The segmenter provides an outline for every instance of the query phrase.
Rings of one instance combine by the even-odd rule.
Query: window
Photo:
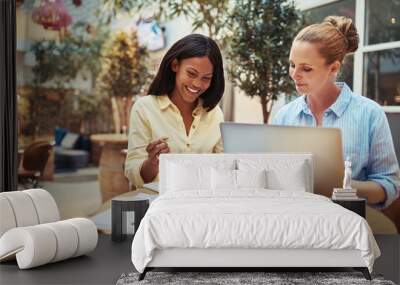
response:
[[[366,0],[366,8],[365,41],[365,45],[375,44],[388,42],[399,41],[400,39],[400,0]]]
[[[345,16],[351,18],[354,22],[355,18],[355,0],[345,0],[343,1],[339,1],[307,10],[305,13],[306,22],[312,24],[310,23],[315,23],[320,22],[326,17],[332,15],[336,15]]]
[[[364,56],[364,68],[363,85],[364,95],[374,100],[384,106],[394,105],[395,106],[400,106],[400,48],[390,49],[365,53]]]
[[[353,80],[354,60],[354,55],[352,54],[348,54],[344,59],[339,76],[338,75],[337,81],[344,82],[352,89],[353,89]]]

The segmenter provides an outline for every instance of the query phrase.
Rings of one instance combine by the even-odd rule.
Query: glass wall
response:
[[[79,216],[94,216],[111,197],[130,191],[130,186],[123,172],[124,150],[127,146],[128,119],[130,108],[144,92],[155,71],[160,56],[164,51],[164,42],[150,45],[144,36],[153,39],[150,32],[157,29],[153,15],[130,15],[107,4],[115,1],[92,0],[84,1],[60,0],[26,0],[17,2],[16,17],[16,62],[18,117],[19,189],[33,188],[32,179],[25,179],[23,175],[28,171],[33,171],[39,178],[38,187],[45,189],[52,195],[58,206],[63,219]],[[42,145],[46,145],[50,150],[44,153]]]

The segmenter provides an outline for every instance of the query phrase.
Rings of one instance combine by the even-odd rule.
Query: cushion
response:
[[[16,222],[15,215],[14,215],[12,207],[9,201],[4,197],[6,196],[1,195],[3,193],[0,193],[0,233],[0,237],[6,232],[10,229],[17,227]]]
[[[6,192],[0,193],[2,197],[4,197],[9,203],[12,209],[16,224],[17,227],[35,225],[39,223],[38,215],[37,214],[34,203],[29,195],[28,195],[22,191],[13,191],[11,192]]]
[[[306,191],[308,184],[306,178],[304,169],[304,165],[299,164],[287,171],[283,171],[280,169],[272,169],[267,172],[268,188],[271,189],[281,190],[296,191]]]
[[[183,191],[191,189],[210,189],[211,185],[210,173],[211,169],[210,167],[187,167],[186,165],[174,163],[169,164],[168,173],[169,173],[168,180],[167,188],[170,191]]]
[[[64,221],[59,221],[61,222],[44,224],[43,226],[48,228],[51,230],[51,234],[55,236],[57,242],[57,246],[55,254],[49,262],[55,262],[66,259],[73,256],[77,250],[77,246],[79,241],[79,237],[77,232],[71,228],[70,224],[69,224]]]
[[[55,164],[56,170],[65,169],[75,169],[87,166],[89,159],[89,154],[87,151],[83,150],[69,149],[65,149],[61,147],[56,147],[55,150]]]
[[[242,188],[267,188],[267,183],[266,170],[240,170],[218,169],[212,168],[211,173],[212,182],[211,188],[214,190],[222,189],[229,190],[233,191]]]
[[[264,168],[263,170],[236,170],[237,178],[237,187],[240,188],[267,188],[267,172]]]
[[[68,132],[64,137],[61,142],[61,146],[64,148],[69,149],[73,149],[79,137],[79,134]]]
[[[93,221],[89,219],[85,218],[73,218],[71,219],[65,220],[62,222],[72,225],[75,229],[79,237],[79,241],[78,246],[75,253],[73,257],[76,257],[87,253],[95,249],[97,245],[98,237],[97,228]]]
[[[236,190],[237,186],[236,179],[236,170],[212,168],[211,173],[211,189],[215,190],[219,189],[232,190]]]
[[[58,221],[60,219],[58,208],[54,199],[46,190],[40,189],[28,189],[30,190],[5,192],[0,193],[0,215],[1,219],[0,228],[0,236],[10,229],[15,227],[28,226],[45,223]]]
[[[41,189],[29,189],[22,192],[26,194],[31,198],[34,203],[35,209],[38,216],[38,220],[39,224],[54,222],[59,221],[60,217],[57,205],[54,199],[48,191]]]
[[[68,132],[68,129],[64,128],[56,127],[55,130],[55,144],[56,146],[60,146],[62,141],[62,140]]]
[[[266,188],[275,190],[304,191],[311,189],[310,184],[313,182],[307,180],[308,165],[304,160],[287,159],[272,160],[270,159],[238,159],[237,164],[239,170],[266,170],[266,176],[267,186]]]
[[[162,154],[160,157],[159,171],[160,177],[160,182],[159,187],[160,195],[170,191],[176,191],[176,189],[185,190],[183,189],[197,190],[202,189],[211,190],[211,168],[213,167],[219,169],[235,169],[236,162],[234,158],[225,158],[221,155],[178,154]],[[188,177],[196,177],[193,179]]]
[[[39,225],[24,227],[13,228],[6,232],[0,239],[0,260],[4,260],[8,259],[16,254],[17,263],[20,269],[26,269],[31,268],[52,262],[56,262],[65,259],[82,255],[91,251],[96,247],[98,239],[97,228],[91,220],[83,218],[74,218],[74,219]]]

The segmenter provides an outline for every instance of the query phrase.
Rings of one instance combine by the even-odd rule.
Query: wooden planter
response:
[[[99,165],[99,171],[98,178],[102,195],[102,201],[105,202],[113,197],[129,191],[130,189],[128,179],[125,177],[123,167],[125,160],[125,156],[122,151],[122,150],[127,148],[128,136],[121,134],[98,134],[91,136],[91,140],[100,144],[102,147]]]

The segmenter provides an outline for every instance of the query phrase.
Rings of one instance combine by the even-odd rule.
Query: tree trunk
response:
[[[117,101],[116,97],[111,97],[112,109],[113,119],[114,123],[115,133],[118,134],[121,132],[121,124],[118,107]]]
[[[267,107],[269,100],[267,100],[267,96],[261,96],[261,103],[263,116],[263,120],[264,124],[267,124],[268,122],[270,111],[268,109],[268,105]]]
[[[122,133],[120,132],[126,133],[129,128],[129,124],[130,110],[133,103],[133,96],[129,96],[125,97],[111,97],[113,116],[114,124],[116,133]]]

